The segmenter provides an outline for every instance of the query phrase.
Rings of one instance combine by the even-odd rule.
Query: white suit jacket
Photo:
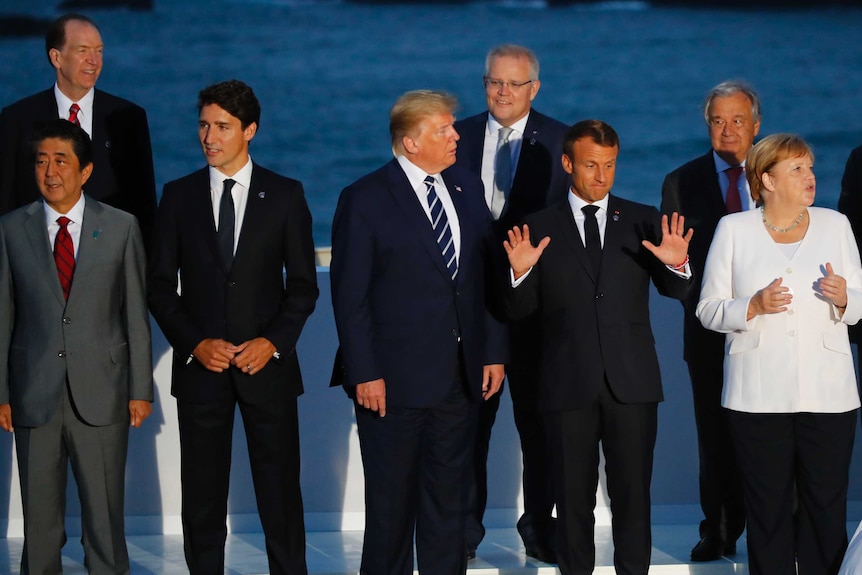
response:
[[[726,334],[722,406],[733,410],[756,413],[783,413],[806,412],[833,413],[847,412],[860,406],[847,326],[862,319],[862,267],[856,243],[847,217],[832,210],[811,207],[809,229],[792,258],[788,259],[771,237],[762,222],[759,209],[724,216],[719,223],[707,258],[697,316],[706,328]],[[780,276],[783,285],[792,289],[793,299],[787,311],[746,320],[750,298],[758,291]],[[824,276],[826,262],[831,263],[835,273],[847,279],[848,304],[843,315],[816,290],[818,280]]]

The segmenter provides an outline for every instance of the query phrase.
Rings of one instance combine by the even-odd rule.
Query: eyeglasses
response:
[[[533,82],[535,80],[528,80],[523,82],[505,81],[488,77],[484,77],[484,84],[487,89],[499,90],[505,87],[509,89],[513,92],[518,92],[523,87]]]
[[[709,126],[716,129],[723,129],[728,123],[725,119],[719,118],[710,118],[708,122]],[[732,118],[729,123],[732,127],[736,128],[740,128],[745,126],[748,122],[743,118]]]

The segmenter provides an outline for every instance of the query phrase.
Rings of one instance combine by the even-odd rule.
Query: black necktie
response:
[[[218,230],[218,237],[219,249],[225,269],[229,270],[232,265],[234,249],[235,210],[231,190],[236,182],[231,179],[225,179],[223,183],[223,192],[220,200]]]
[[[594,205],[588,205],[581,208],[585,216],[584,228],[585,242],[585,246],[588,257],[595,273],[598,274],[600,267],[602,251],[601,242],[596,214],[599,208]]]

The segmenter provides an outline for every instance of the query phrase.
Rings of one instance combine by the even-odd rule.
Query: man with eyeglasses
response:
[[[704,518],[700,524],[700,540],[691,551],[691,560],[695,562],[709,561],[736,554],[736,541],[746,527],[741,480],[732,448],[725,410],[721,406],[725,336],[705,329],[695,315],[706,258],[719,219],[728,213],[755,208],[745,176],[745,160],[760,129],[760,105],[757,93],[743,81],[724,81],[709,91],[704,103],[704,115],[713,148],[709,152],[685,164],[667,175],[663,184],[661,212],[667,214],[678,212],[685,217],[688,225],[697,230],[689,249],[690,262],[697,279],[684,302],[684,354],[691,380],[700,462],[700,497]]]
[[[515,45],[501,45],[491,49],[486,58],[484,82],[488,110],[455,123],[455,127],[460,136],[458,164],[480,175],[484,183],[485,201],[495,220],[495,231],[501,242],[505,239],[507,230],[523,221],[526,216],[565,199],[569,183],[560,161],[566,125],[532,109],[531,105],[540,88],[538,59],[530,49]],[[555,563],[553,524],[551,514],[555,502],[552,492],[549,458],[543,420],[536,408],[536,380],[538,376],[539,334],[535,316],[510,324],[511,362],[507,367],[515,421],[520,437],[523,459],[524,512],[517,525],[528,555],[546,562]],[[499,407],[500,394],[496,394],[482,405],[476,438],[473,480],[468,486],[467,555],[472,558],[485,533],[482,522],[487,500],[487,474],[486,467],[491,430]]]

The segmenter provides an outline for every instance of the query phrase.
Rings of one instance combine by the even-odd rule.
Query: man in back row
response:
[[[718,221],[726,214],[754,208],[744,171],[746,157],[760,128],[760,100],[752,88],[740,81],[726,81],[714,87],[707,96],[703,111],[712,146],[711,150],[668,174],[663,183],[661,213],[679,212],[696,231],[689,252],[692,269],[698,279],[684,301],[684,355],[690,374],[698,439],[700,466],[700,497],[704,518],[700,525],[700,540],[690,552],[693,562],[709,561],[736,554],[736,541],[745,529],[745,519],[742,484],[731,442],[726,412],[721,406],[725,336],[704,328],[695,315],[706,259]]]
[[[457,165],[471,170],[483,179],[485,201],[494,219],[495,236],[501,243],[506,237],[506,231],[530,214],[563,200],[568,190],[568,181],[560,160],[566,125],[538,112],[531,105],[540,88],[538,59],[530,49],[515,45],[499,45],[487,53],[483,80],[488,111],[456,122],[454,127],[460,136]],[[540,330],[536,316],[509,324],[511,360],[507,372],[515,422],[520,438],[523,460],[524,512],[516,524],[528,555],[549,563],[555,563],[553,521],[551,515],[555,502],[551,483],[550,460],[543,419],[537,409],[538,356],[541,347]],[[491,431],[500,404],[500,394],[496,394],[481,405],[475,447],[472,478],[468,480],[467,555],[471,559],[486,532],[482,523],[487,501],[487,461]]]
[[[86,185],[86,195],[136,216],[147,246],[156,211],[155,181],[149,130],[145,111],[139,106],[95,88],[102,69],[103,42],[96,24],[84,15],[67,14],[55,20],[49,27],[45,40],[47,58],[57,74],[53,88],[36,93],[4,108],[0,114],[0,215],[38,199],[40,194],[32,176],[31,136],[37,126],[59,118],[66,119],[82,128],[92,140],[94,170]]]

